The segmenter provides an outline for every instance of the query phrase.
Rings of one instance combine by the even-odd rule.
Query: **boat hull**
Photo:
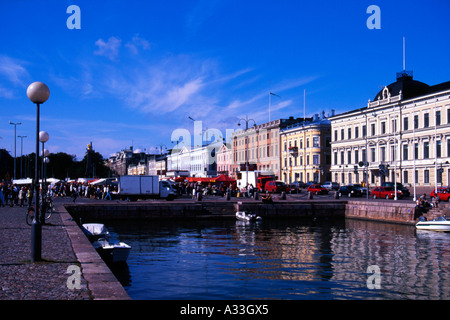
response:
[[[441,232],[450,232],[450,221],[423,221],[425,222],[420,222],[416,224],[416,228],[420,230],[443,231]]]

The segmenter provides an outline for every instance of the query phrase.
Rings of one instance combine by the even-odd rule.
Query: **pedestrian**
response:
[[[4,207],[5,205],[5,200],[3,190],[3,186],[4,185],[0,184],[0,203],[1,207]]]
[[[105,197],[104,195],[104,200],[106,200],[106,198],[109,198],[109,200],[113,200],[111,198],[111,196],[109,192],[109,186],[105,186],[104,189]]]
[[[31,207],[32,203],[32,199],[33,195],[31,188],[28,189],[26,194],[28,207]]]
[[[23,207],[25,195],[24,193],[25,193],[24,187],[21,187],[18,194],[19,204],[20,202],[20,207]]]
[[[77,197],[78,197],[78,193],[77,188],[73,188],[72,193],[73,198],[73,202],[75,202]]]

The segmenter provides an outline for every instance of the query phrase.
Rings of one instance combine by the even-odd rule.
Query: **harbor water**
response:
[[[122,240],[133,247],[126,264],[110,267],[133,300],[207,300],[211,299],[220,300],[282,299],[293,300],[307,299],[312,300],[373,300],[426,299],[445,300],[450,298],[450,233],[419,231],[412,226],[347,219],[310,219],[268,220],[256,223],[246,223],[232,220],[220,221],[122,221],[105,221],[106,227]]]

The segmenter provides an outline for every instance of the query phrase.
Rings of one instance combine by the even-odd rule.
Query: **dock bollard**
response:
[[[197,201],[202,201],[202,192],[198,192],[197,195]]]
[[[308,200],[314,199],[313,198],[313,193],[312,192],[308,192]]]
[[[226,194],[226,200],[229,200],[227,201],[231,200],[231,191],[228,190]]]
[[[334,199],[339,199],[339,193],[336,191],[334,195]]]
[[[258,200],[259,199],[259,195],[257,191],[255,191],[254,194],[254,200]]]
[[[286,194],[283,190],[281,193],[281,200],[286,200]]]

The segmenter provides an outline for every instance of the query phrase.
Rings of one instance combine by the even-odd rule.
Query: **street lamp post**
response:
[[[21,123],[20,122],[16,123],[9,121],[9,124],[14,125],[14,181],[16,178],[16,137],[17,137],[16,133],[16,129],[17,125],[21,125]]]
[[[238,122],[238,126],[240,126],[241,121],[245,121],[246,125],[245,130],[246,134],[245,139],[245,144],[246,148],[245,153],[245,158],[246,164],[245,162],[246,168],[246,181],[247,185],[246,187],[248,192],[248,189],[248,149],[248,132],[247,134],[248,127],[248,123],[251,121],[253,121],[254,125],[254,127],[256,127],[256,123],[255,120],[251,119],[250,118],[249,120],[247,115],[245,119],[240,119]]]
[[[45,167],[45,160],[48,155],[49,155],[49,151],[45,149],[44,148],[45,143],[47,142],[49,138],[49,134],[45,131],[40,131],[39,134],[39,140],[42,144],[42,157],[41,178],[41,200],[42,198],[41,205],[41,216],[44,216],[44,201],[46,194],[46,186]],[[45,217],[41,222],[45,223]]]
[[[35,204],[35,215],[31,227],[31,262],[41,261],[42,233],[42,227],[39,215],[40,212],[39,207],[39,168],[38,164],[39,156],[39,139],[40,105],[48,100],[50,93],[49,89],[43,82],[34,82],[27,87],[27,97],[37,106],[36,111],[36,143],[35,166],[34,192]]]
[[[23,138],[27,138],[27,136],[19,136],[17,137],[21,138],[21,159],[20,163],[21,163],[20,173],[20,177],[23,178],[23,171],[22,173],[23,167],[22,161],[23,159]]]

